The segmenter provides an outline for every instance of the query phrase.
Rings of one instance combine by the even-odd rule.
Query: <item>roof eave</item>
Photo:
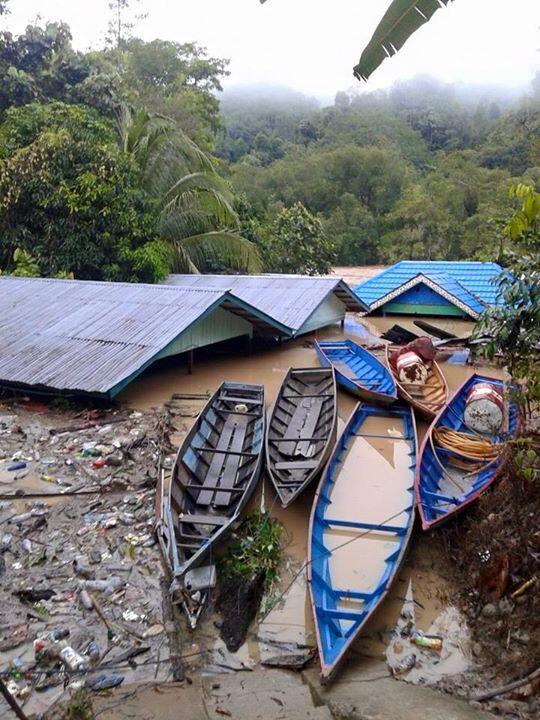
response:
[[[471,317],[476,320],[480,317],[480,313],[476,311],[451,293],[446,290],[430,278],[422,273],[419,273],[395,288],[379,298],[370,305],[370,313],[412,288],[421,283],[425,284],[437,293]]]

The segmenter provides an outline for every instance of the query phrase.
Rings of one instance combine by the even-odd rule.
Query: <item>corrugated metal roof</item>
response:
[[[353,291],[341,278],[328,276],[320,277],[293,275],[266,274],[242,276],[220,275],[170,275],[165,282],[169,285],[188,287],[197,287],[202,285],[229,291],[232,296],[240,299],[290,329],[292,335],[297,333],[312,314],[331,292],[335,294],[346,304],[348,310],[357,311],[368,310],[367,306],[355,295]]]
[[[234,304],[234,299],[221,289],[204,287],[171,287],[155,285],[6,277],[0,277],[0,382],[97,393],[106,393],[123,380],[140,371],[165,347],[197,320],[222,303]]]
[[[464,287],[462,283],[455,278],[447,274],[437,273],[426,273],[425,277],[431,280],[459,302],[479,315],[486,308],[486,303],[482,302],[472,293]]]
[[[476,314],[480,303],[491,305],[495,304],[496,300],[497,289],[495,281],[503,269],[496,263],[490,262],[473,262],[465,261],[461,262],[441,261],[401,261],[356,286],[354,290],[359,297],[372,308],[385,296],[405,284],[419,274],[432,277],[441,286],[446,284],[448,289],[457,292],[459,285],[461,298],[470,308]]]

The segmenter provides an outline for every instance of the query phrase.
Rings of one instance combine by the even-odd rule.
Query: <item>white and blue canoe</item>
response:
[[[338,384],[348,391],[368,402],[390,404],[397,400],[398,395],[396,383],[389,369],[375,357],[372,353],[349,339],[343,340],[317,341],[313,344],[323,367],[334,367]]]
[[[308,560],[308,578],[320,660],[322,682],[330,681],[352,644],[362,633],[369,619],[383,601],[404,560],[414,523],[414,480],[417,446],[416,428],[412,408],[403,406],[381,407],[359,403],[351,414],[325,469],[315,496],[310,519]]]

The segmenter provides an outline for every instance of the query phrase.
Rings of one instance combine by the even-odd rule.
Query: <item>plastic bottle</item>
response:
[[[420,647],[427,648],[437,651],[441,651],[443,642],[442,637],[425,635],[418,631],[414,631],[411,636],[411,643],[412,643]]]
[[[59,657],[69,670],[82,672],[88,670],[89,666],[88,660],[71,647],[68,646],[63,648],[59,654]]]
[[[413,654],[409,654],[402,659],[396,666],[392,668],[393,675],[399,675],[409,671],[416,665],[416,656]]]
[[[92,664],[96,664],[100,660],[101,654],[99,647],[94,641],[90,641],[86,647],[85,654],[89,659]]]

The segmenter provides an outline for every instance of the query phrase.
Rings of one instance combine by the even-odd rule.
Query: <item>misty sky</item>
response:
[[[136,35],[148,40],[158,37],[182,42],[195,40],[208,47],[210,54],[231,58],[229,85],[261,82],[286,85],[320,97],[331,98],[337,90],[361,86],[352,77],[352,69],[390,0],[268,0],[264,6],[257,0],[143,0],[142,6],[149,16],[136,28]],[[395,58],[386,60],[364,87],[368,90],[386,86],[419,73],[427,73],[448,81],[525,86],[540,64],[540,0],[456,0],[446,9],[440,10],[429,23],[419,30]],[[19,32],[39,15],[45,20],[65,20],[71,27],[76,48],[100,47],[103,43],[109,15],[108,0],[11,0],[11,14],[1,21],[10,31]]]

